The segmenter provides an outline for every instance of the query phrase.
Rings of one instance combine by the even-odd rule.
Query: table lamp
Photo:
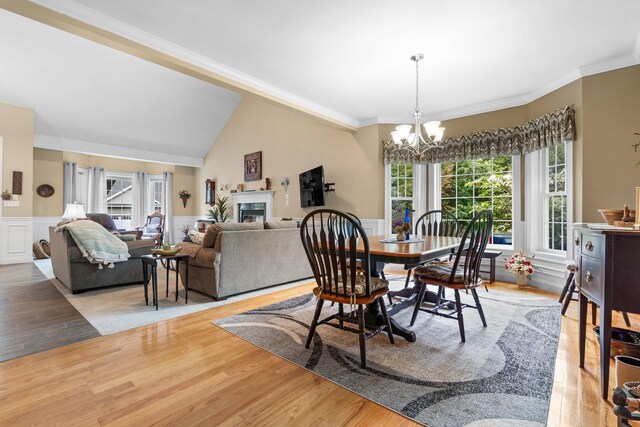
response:
[[[66,205],[66,208],[62,218],[63,220],[67,220],[86,219],[84,208],[82,204],[74,203],[70,203]]]

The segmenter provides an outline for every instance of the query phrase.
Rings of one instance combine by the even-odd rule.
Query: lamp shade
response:
[[[66,220],[81,219],[86,219],[84,208],[82,204],[72,203],[66,204],[66,208],[62,218]]]

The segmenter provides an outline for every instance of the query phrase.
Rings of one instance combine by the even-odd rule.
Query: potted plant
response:
[[[208,217],[216,222],[230,222],[232,213],[228,195],[222,198],[218,195],[215,199],[213,208],[208,210]]]
[[[516,284],[520,287],[526,286],[531,276],[535,271],[531,262],[527,257],[522,250],[520,250],[515,252],[510,258],[505,258],[507,261],[505,268],[513,273],[516,277]]]
[[[398,234],[397,235],[396,237],[398,241],[405,241],[406,239],[406,233],[409,233],[411,229],[411,224],[403,221],[399,220],[393,223],[393,231]]]

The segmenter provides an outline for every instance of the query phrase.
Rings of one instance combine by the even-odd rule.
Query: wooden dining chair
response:
[[[305,347],[309,348],[318,325],[324,324],[358,334],[359,338],[362,369],[366,367],[366,354],[365,341],[386,329],[390,342],[394,343],[390,320],[382,297],[388,292],[388,281],[370,276],[370,251],[368,239],[361,225],[351,215],[330,209],[321,209],[309,213],[302,221],[300,231],[302,243],[316,281],[317,286],[313,291],[317,298],[316,310],[310,328]],[[368,304],[378,304],[384,320],[384,325],[367,332],[365,328],[364,307]],[[338,303],[338,313],[319,320],[325,299]],[[344,313],[344,304],[348,304],[356,309],[351,313]],[[357,249],[359,239],[362,243],[364,250],[359,256]],[[344,324],[358,324],[356,329]],[[360,261],[361,268],[357,268]]]
[[[415,272],[420,287],[410,325],[413,326],[420,310],[448,318],[457,319],[460,331],[461,341],[465,343],[465,336],[462,309],[468,307],[477,309],[484,327],[488,326],[475,288],[484,284],[480,274],[481,262],[490,236],[492,232],[493,214],[491,210],[483,210],[473,217],[463,233],[459,247],[453,260],[443,262],[439,261],[433,261],[425,265],[416,267]],[[455,298],[455,308],[452,312],[448,307],[453,301],[442,299],[438,301],[433,309],[427,309],[420,307],[428,284],[454,289]],[[471,292],[476,305],[462,304],[460,297],[460,290],[466,290]],[[465,262],[461,265],[461,258],[465,257]],[[444,309],[450,312],[440,312]]]

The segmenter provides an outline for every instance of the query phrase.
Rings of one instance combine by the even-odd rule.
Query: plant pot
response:
[[[397,241],[405,241],[406,239],[405,234],[401,232],[402,233],[398,233],[396,237]]]
[[[528,284],[528,280],[525,274],[517,274],[516,277],[516,283],[518,287],[523,288],[521,287],[526,287]]]
[[[615,355],[616,367],[616,385],[624,389],[624,383],[635,381],[640,381],[640,359],[634,357],[623,355]]]
[[[628,356],[640,359],[640,341],[634,341],[633,336],[640,340],[640,333],[627,329],[612,327],[611,336],[611,356],[612,358],[618,355]],[[598,345],[600,345],[600,328],[598,326],[593,329],[597,339]]]

